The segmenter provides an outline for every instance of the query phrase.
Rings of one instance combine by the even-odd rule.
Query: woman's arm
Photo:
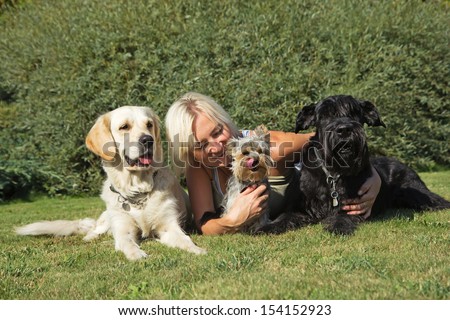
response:
[[[249,188],[240,194],[235,203],[223,217],[210,219],[202,223],[202,218],[206,212],[215,212],[213,200],[213,193],[209,176],[204,168],[200,167],[188,167],[186,174],[187,185],[192,209],[194,214],[194,219],[197,227],[204,235],[212,235],[238,232],[241,226],[258,217],[267,205],[266,185],[262,185],[256,188]]]
[[[303,147],[315,133],[297,134],[290,132],[274,131],[270,131],[271,151],[271,156],[275,163],[275,167],[271,169],[270,175],[274,176],[283,175],[286,169],[293,166],[294,162],[298,162],[301,158],[300,157],[301,151]]]

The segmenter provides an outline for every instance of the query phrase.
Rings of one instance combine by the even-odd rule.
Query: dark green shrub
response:
[[[6,9],[17,6],[21,1],[19,0],[0,0],[0,14],[4,12]]]
[[[305,104],[336,94],[349,94],[372,101],[378,106],[388,129],[368,129],[372,148],[375,152],[395,156],[419,169],[433,169],[450,164],[448,145],[449,128],[448,73],[449,14],[446,2],[432,1],[311,1],[137,1],[82,1],[76,0],[40,1],[36,0],[7,11],[0,20],[0,95],[6,104],[13,104],[20,115],[11,127],[0,134],[3,143],[2,159],[28,161],[45,172],[42,186],[51,194],[96,192],[102,178],[99,161],[84,148],[84,137],[98,115],[121,105],[149,105],[163,118],[169,105],[186,91],[198,91],[212,96],[227,109],[240,127],[251,128],[263,122],[271,129],[292,130],[296,112]]]

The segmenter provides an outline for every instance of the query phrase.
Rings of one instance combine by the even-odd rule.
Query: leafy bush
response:
[[[84,137],[99,114],[122,105],[145,105],[153,107],[162,119],[169,105],[186,91],[197,91],[210,95],[222,104],[241,128],[251,128],[262,123],[275,130],[292,130],[296,112],[305,104],[336,94],[348,94],[375,102],[387,125],[387,129],[368,129],[373,152],[395,156],[418,169],[435,169],[440,166],[449,166],[448,138],[449,134],[448,69],[449,54],[448,5],[439,1],[318,1],[307,0],[239,2],[235,1],[86,1],[74,0],[44,1],[35,0],[6,11],[0,18],[0,89],[1,109],[13,105],[16,110],[13,120],[1,131],[2,149],[1,160],[29,162],[43,173],[42,187],[51,194],[68,193],[75,194],[97,192],[102,176],[98,159],[84,148]]]
[[[5,10],[8,8],[17,6],[19,4],[20,0],[0,0],[0,14]]]

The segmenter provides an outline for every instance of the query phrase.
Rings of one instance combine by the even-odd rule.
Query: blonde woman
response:
[[[255,219],[269,206],[272,218],[282,213],[284,209],[284,192],[290,181],[294,176],[294,162],[299,160],[299,156],[302,148],[312,134],[297,134],[278,131],[269,131],[272,145],[270,153],[276,165],[270,170],[270,201],[266,186],[262,185],[245,189],[225,215],[220,215],[220,207],[226,188],[227,182],[231,175],[230,161],[225,152],[225,145],[231,137],[237,137],[241,134],[226,111],[215,101],[210,97],[194,92],[189,92],[184,95],[169,108],[165,121],[167,136],[171,143],[172,162],[176,170],[185,176],[188,190],[191,208],[193,212],[195,223],[199,231],[208,235],[231,233],[238,232],[241,228]],[[373,168],[373,174],[361,188],[360,192],[362,196],[344,205],[343,210],[347,210],[349,214],[360,214],[367,218],[381,186],[381,179]]]

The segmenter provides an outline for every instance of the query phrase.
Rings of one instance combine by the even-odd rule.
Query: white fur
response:
[[[121,107],[99,118],[88,135],[86,142],[89,149],[104,158],[104,169],[107,175],[101,196],[106,205],[106,209],[97,220],[87,219],[72,221],[51,221],[34,223],[15,229],[19,235],[37,235],[46,234],[60,236],[65,236],[75,234],[86,234],[83,240],[90,241],[107,232],[111,232],[115,241],[115,249],[123,252],[128,259],[135,260],[148,256],[140,247],[138,242],[140,238],[156,236],[160,242],[170,247],[179,248],[198,254],[207,253],[204,249],[197,247],[181,228],[181,224],[185,221],[187,214],[181,188],[175,176],[166,168],[161,167],[162,159],[162,151],[159,133],[159,123],[158,119],[151,109],[143,107]],[[142,135],[150,135],[154,137],[153,162],[151,166],[140,167],[127,165],[124,156],[137,159],[141,151],[138,141]],[[130,198],[139,194],[145,200],[142,205],[129,204],[129,212],[122,207],[123,197]],[[105,145],[110,147],[112,143],[116,150],[107,149],[107,154],[103,149]],[[124,133],[123,126],[125,120],[129,129]],[[110,186],[121,194],[111,191]],[[153,126],[147,126],[150,120]],[[127,141],[131,147],[127,149]]]
[[[52,234],[56,236],[68,236],[78,234],[86,234],[90,230],[94,228],[97,222],[93,219],[86,218],[86,219],[71,221],[62,220],[48,221],[37,222],[20,227],[16,228],[16,233],[20,235],[39,235]]]

